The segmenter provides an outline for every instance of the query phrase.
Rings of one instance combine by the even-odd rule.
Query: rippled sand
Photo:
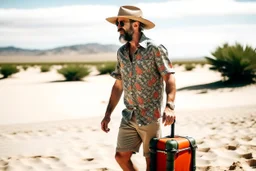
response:
[[[11,78],[0,80],[0,171],[26,171],[30,170],[41,171],[51,170],[58,171],[103,171],[107,170],[116,171],[121,171],[115,160],[114,156],[117,132],[120,120],[120,112],[124,106],[121,101],[115,110],[110,125],[111,131],[107,134],[101,131],[100,122],[105,111],[109,97],[111,88],[114,80],[108,75],[99,76],[94,72],[82,82],[63,82],[62,76],[56,73],[57,65],[50,73],[40,73],[39,68],[31,68],[16,74]],[[256,85],[251,85],[244,87],[219,87],[215,84],[212,86],[206,85],[220,80],[220,74],[211,71],[206,67],[198,66],[194,71],[186,72],[180,67],[176,69],[177,88],[176,109],[177,120],[176,125],[176,135],[191,136],[196,139],[198,146],[196,157],[197,171],[208,171],[241,170],[248,171],[256,169]],[[139,154],[134,155],[132,159],[141,170],[145,170],[145,162],[141,150]],[[168,127],[162,126],[163,135],[168,135],[170,131]],[[195,85],[200,85],[198,89]]]

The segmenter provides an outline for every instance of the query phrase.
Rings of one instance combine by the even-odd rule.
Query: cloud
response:
[[[75,6],[69,6],[49,8],[29,9],[0,9],[0,46],[14,45],[19,47],[28,48],[37,48],[41,49],[58,47],[59,46],[91,42],[108,43],[118,44],[118,36],[115,26],[108,23],[105,18],[117,15],[119,7],[111,5],[77,5]],[[233,42],[238,41],[244,43],[250,43],[256,46],[254,29],[256,31],[256,26],[252,24],[236,25],[222,25],[214,26],[210,24],[206,26],[191,27],[187,27],[166,28],[168,27],[161,28],[161,23],[158,27],[145,33],[151,37],[158,40],[166,45],[170,51],[171,56],[200,56],[205,54],[221,43],[225,41]],[[155,21],[168,22],[169,19],[175,17],[179,19],[181,17],[192,16],[192,19],[197,20],[197,16],[221,16],[229,14],[234,15],[239,15],[256,14],[256,2],[239,2],[231,0],[176,0],[164,2],[154,3],[143,3],[133,4],[139,6],[143,9],[145,17]]]
[[[109,44],[113,43],[117,43],[117,34],[116,29],[112,27],[108,24],[107,26],[95,25],[88,27],[85,26],[81,27],[62,27],[64,28],[56,27],[50,27],[27,28],[14,28],[10,29],[6,28],[0,28],[0,46],[7,46],[12,45],[20,47],[27,48],[47,49],[65,45],[82,44],[92,42],[105,43]]]
[[[87,5],[77,5],[75,6],[69,6],[49,8],[29,9],[0,9],[0,26],[3,27],[7,26],[8,27],[54,27],[58,26],[61,27],[80,27],[102,23],[106,23],[105,18],[108,17],[117,15],[118,10],[118,6]],[[142,8],[144,12],[145,17],[154,18],[154,19],[165,18],[181,17],[190,16],[207,16],[233,15],[237,15],[256,14],[256,2],[249,2],[245,3],[232,0],[179,0],[181,1],[175,0],[177,1],[172,1],[153,3],[141,3],[135,4]]]
[[[226,42],[233,44],[237,42],[250,45],[256,47],[256,37],[255,33],[256,28],[256,24],[252,25],[245,25],[229,25],[207,26],[201,26],[177,28],[161,28],[145,31],[146,36],[147,36],[166,46],[169,52],[171,58],[192,57],[200,57],[208,55],[218,46]],[[56,47],[63,45],[82,44],[86,42],[112,43],[121,45],[118,41],[118,34],[112,26],[109,24],[107,28],[96,27],[66,28],[65,29],[53,28],[50,29],[46,28],[31,29],[27,34],[25,30],[16,29],[18,30],[4,30],[9,33],[4,35],[0,28],[0,47],[2,42],[8,43],[11,45],[14,41],[16,46],[28,48],[36,48],[40,47],[44,49]]]
[[[191,16],[212,16],[233,15],[237,15],[256,14],[256,3],[254,2],[246,2],[248,3],[239,2],[232,0],[178,0],[174,1],[170,1],[159,3],[139,3],[138,5],[145,10],[144,11],[145,16],[152,18],[167,18]]]
[[[0,9],[0,22],[1,26],[8,26],[8,27],[12,26],[27,27],[36,27],[40,26],[44,27],[47,26],[51,27],[60,26],[67,26],[67,27],[71,26],[75,27],[80,26],[86,26],[90,24],[97,24],[105,21],[106,16],[114,15],[112,11],[116,11],[117,7],[111,6],[86,5],[85,5],[83,6],[69,6],[54,8],[30,9]]]
[[[248,45],[256,47],[256,35],[254,30],[256,30],[256,24],[250,25],[245,24],[243,25],[229,25],[207,26],[201,26],[178,28],[173,28],[159,29],[154,31],[150,31],[148,35],[152,38],[165,45],[168,49],[171,57],[200,57],[208,55],[213,51],[214,51],[216,47],[221,45],[224,43],[235,44],[236,42],[240,43],[244,45]]]

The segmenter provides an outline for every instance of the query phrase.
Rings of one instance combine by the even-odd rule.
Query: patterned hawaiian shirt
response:
[[[139,126],[146,125],[154,121],[158,120],[161,116],[161,110],[163,98],[164,86],[164,81],[162,76],[168,73],[176,73],[172,67],[172,63],[168,57],[167,49],[163,45],[155,43],[154,41],[148,38],[142,33],[137,51],[134,54],[131,61],[129,57],[129,43],[127,43],[118,49],[117,54],[117,63],[115,71],[111,73],[111,77],[122,80],[124,93],[124,103],[126,107],[122,112],[123,118],[127,121],[131,119],[133,113],[135,114],[136,120]]]

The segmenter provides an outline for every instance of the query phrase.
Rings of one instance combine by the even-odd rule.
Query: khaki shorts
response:
[[[143,154],[145,157],[149,157],[150,155],[149,147],[149,143],[152,138],[157,137],[157,138],[161,137],[161,130],[160,121],[154,122],[145,126],[140,126],[138,125],[133,117],[128,123],[126,120],[122,119],[119,129],[119,131],[117,139],[117,144],[116,151],[118,152],[122,152],[131,151],[135,153],[140,151],[139,150],[142,143],[143,145]]]

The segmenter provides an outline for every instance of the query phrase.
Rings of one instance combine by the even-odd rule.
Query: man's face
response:
[[[131,20],[125,19],[127,20],[121,19],[117,19],[116,23],[118,30],[119,34],[120,32],[119,41],[122,43],[124,43],[132,41],[133,37],[134,31],[132,27],[132,25],[130,21]]]

